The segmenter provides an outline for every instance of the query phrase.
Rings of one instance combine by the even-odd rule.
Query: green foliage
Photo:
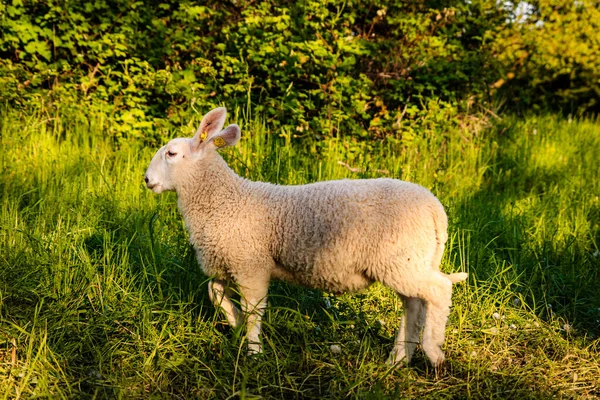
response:
[[[0,3],[0,97],[3,103],[38,106],[53,109],[62,104],[88,104],[92,113],[101,109],[112,122],[110,135],[122,141],[164,135],[191,122],[193,108],[207,109],[219,104],[260,112],[267,120],[267,124],[282,133],[303,137],[334,136],[341,132],[361,137],[403,136],[407,126],[416,126],[407,110],[423,110],[434,100],[463,113],[472,111],[475,104],[494,109],[500,101],[511,107],[557,107],[570,111],[596,111],[599,103],[598,72],[598,8],[593,1],[547,0],[533,2],[529,15],[516,15],[517,2],[506,2],[500,7],[495,0],[481,0],[453,2],[429,0],[406,2],[394,0],[303,1],[240,1],[229,3],[210,1],[199,5],[189,0],[152,2],[27,0]]]
[[[582,113],[586,111],[599,112],[600,108],[600,12],[598,2],[591,0],[574,1],[568,0],[540,0],[531,2],[532,8],[528,14],[517,17],[510,27],[499,32],[495,45],[503,70],[504,78],[496,84],[500,88],[499,95],[511,99],[512,103],[521,108],[546,109],[550,107],[562,109],[566,113]]]
[[[113,123],[111,135],[121,140],[159,135],[190,122],[193,106],[203,110],[218,104],[237,105],[260,113],[274,129],[300,136],[333,136],[341,132],[364,137],[401,136],[407,126],[414,126],[413,115],[427,108],[432,101],[457,109],[464,99],[486,99],[489,84],[495,81],[494,71],[487,68],[489,55],[475,30],[464,30],[482,6],[465,4],[450,9],[442,2],[362,1],[317,1],[209,2],[198,5],[192,1],[126,2],[105,0],[93,2],[15,1],[0,6],[0,91],[3,101],[22,105],[91,104],[94,112],[101,109]]]

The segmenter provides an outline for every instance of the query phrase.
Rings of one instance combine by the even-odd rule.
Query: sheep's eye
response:
[[[177,153],[171,151],[167,151],[166,154],[169,157],[173,157],[177,155]]]

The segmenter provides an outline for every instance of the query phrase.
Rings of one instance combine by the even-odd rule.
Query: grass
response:
[[[26,114],[6,109],[1,115],[0,242],[0,398],[109,398],[156,397],[179,398],[379,398],[452,397],[499,398],[600,397],[600,299],[599,282],[600,184],[600,122],[589,120],[569,121],[550,116],[519,119],[508,117],[488,123],[468,119],[460,126],[425,129],[409,140],[387,139],[366,143],[347,138],[300,141],[287,132],[269,133],[260,119],[231,118],[243,126],[243,139],[238,148],[223,151],[233,168],[245,177],[291,185],[325,179],[389,176],[417,182],[431,189],[445,205],[450,218],[450,237],[443,263],[444,271],[469,271],[468,284],[455,286],[454,303],[447,330],[446,369],[437,377],[421,352],[408,368],[388,368],[383,362],[392,346],[402,305],[391,291],[377,284],[363,293],[334,296],[277,282],[273,283],[264,329],[265,355],[249,359],[245,354],[244,333],[230,330],[208,302],[205,277],[198,268],[172,194],[156,196],[143,187],[142,176],[158,144],[114,143],[103,135],[109,122],[99,115],[84,119],[75,116]],[[331,353],[332,344],[341,346],[341,354]],[[191,124],[180,131],[191,134]]]

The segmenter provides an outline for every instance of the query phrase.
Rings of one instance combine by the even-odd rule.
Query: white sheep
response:
[[[235,327],[246,321],[249,354],[263,352],[259,337],[269,284],[272,278],[333,292],[360,291],[377,280],[401,295],[405,307],[399,332],[387,363],[409,362],[418,342],[424,324],[422,347],[432,364],[437,367],[444,361],[444,354],[441,349],[451,302],[451,285],[467,278],[467,273],[443,274],[439,269],[447,236],[447,217],[441,203],[426,189],[415,184],[393,179],[341,180],[294,186],[283,186],[243,179],[231,170],[216,149],[235,145],[240,137],[240,128],[234,124],[222,130],[226,116],[226,108],[217,108],[205,115],[194,137],[173,139],[155,154],[145,175],[146,186],[156,192],[177,191],[178,204],[202,269],[209,276],[214,278],[209,284],[209,295],[214,304],[223,310],[229,323]],[[233,302],[231,284],[236,285],[241,295],[242,314]]]

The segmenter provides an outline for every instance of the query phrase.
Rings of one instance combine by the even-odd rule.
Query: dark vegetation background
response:
[[[118,139],[156,138],[186,123],[197,113],[221,104],[262,115],[269,126],[300,137],[333,136],[340,132],[370,139],[393,134],[413,135],[415,126],[458,121],[460,116],[476,111],[483,114],[509,110],[521,112],[552,110],[572,115],[600,111],[600,13],[597,1],[543,0],[528,3],[490,0],[436,1],[219,1],[26,1],[17,0],[0,3],[0,100],[13,106],[38,107],[49,110],[83,105],[105,113],[111,122],[111,135]]]

